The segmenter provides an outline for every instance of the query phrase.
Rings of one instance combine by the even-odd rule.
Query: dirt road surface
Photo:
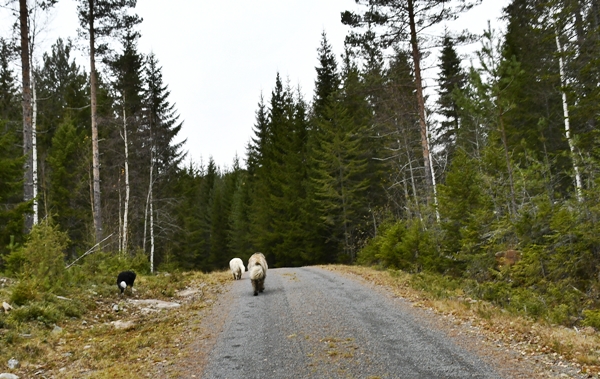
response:
[[[430,311],[413,307],[410,303],[366,282],[316,267],[269,269],[265,283],[265,291],[254,297],[247,271],[239,281],[232,281],[231,285],[201,322],[196,342],[189,347],[185,358],[171,368],[169,377],[214,379],[317,378],[499,378],[576,377],[557,371],[555,376],[519,358],[518,353],[502,350],[465,326],[457,328]]]

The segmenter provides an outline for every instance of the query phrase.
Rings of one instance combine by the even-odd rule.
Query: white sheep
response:
[[[235,280],[241,279],[242,275],[245,270],[245,267],[242,260],[239,258],[234,258],[230,260],[229,264],[233,277],[234,281]]]
[[[265,280],[268,267],[267,262],[265,256],[261,253],[257,252],[251,256],[248,262],[248,269],[254,293],[254,296],[258,296],[258,292],[264,292],[264,280]]]

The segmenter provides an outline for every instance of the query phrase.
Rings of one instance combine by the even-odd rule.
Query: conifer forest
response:
[[[315,43],[315,92],[307,94],[277,73],[270,92],[258,95],[252,135],[243,157],[233,157],[229,167],[218,167],[214,161],[192,162],[186,159],[186,144],[174,142],[186,119],[170,99],[169,83],[163,81],[160,57],[137,49],[139,17],[135,15],[136,0],[78,0],[81,37],[78,41],[58,39],[40,62],[31,62],[33,8],[42,13],[53,6],[57,0],[8,1],[16,11],[14,35],[0,36],[0,270],[9,273],[22,263],[29,239],[42,224],[64,237],[63,260],[67,264],[98,248],[108,254],[145,257],[150,272],[176,270],[222,270],[234,256],[246,261],[254,251],[264,253],[271,268],[336,263],[371,265],[386,269],[435,273],[468,280],[479,297],[515,307],[527,297],[529,313],[541,308],[554,310],[557,323],[569,324],[586,317],[600,323],[600,0],[513,0],[503,11],[505,30],[489,28],[476,35],[445,32],[443,26],[480,0],[356,0],[362,11],[340,9],[340,21],[349,27],[341,56],[335,56],[325,30]],[[89,60],[84,67],[73,58],[74,45],[85,47]],[[457,51],[467,42],[476,48],[469,57]],[[436,78],[425,81],[434,66]]]

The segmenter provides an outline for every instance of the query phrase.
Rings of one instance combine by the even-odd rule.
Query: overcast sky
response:
[[[338,58],[342,52],[344,38],[348,30],[340,21],[340,11],[356,9],[355,0],[228,0],[213,1],[192,0],[138,0],[136,11],[144,20],[140,27],[141,35],[138,50],[145,54],[154,52],[162,67],[163,79],[171,92],[170,100],[176,107],[184,124],[179,137],[187,140],[185,147],[194,163],[207,162],[210,155],[221,168],[230,167],[236,154],[244,161],[246,143],[251,139],[258,101],[262,92],[268,103],[277,72],[294,87],[300,86],[306,101],[312,100],[317,62],[317,50],[324,30]],[[58,36],[75,38],[78,25],[75,2],[71,0],[60,0],[46,31],[44,39],[39,41],[39,53],[48,49]],[[502,28],[497,19],[509,0],[484,0],[483,4],[463,15],[459,21],[449,27],[460,29],[469,28],[471,32],[480,33],[485,29],[489,19],[495,27]],[[8,37],[11,20],[5,13],[0,19],[0,36]],[[78,57],[76,63],[87,66],[86,58]]]

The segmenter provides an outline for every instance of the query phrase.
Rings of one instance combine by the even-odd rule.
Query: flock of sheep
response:
[[[247,268],[253,289],[254,296],[258,296],[258,292],[264,292],[264,283],[268,267],[265,256],[261,253],[257,252],[250,257]],[[130,287],[133,292],[133,287],[136,275],[133,271],[124,271],[119,273],[117,279],[117,285],[120,291],[121,295],[123,295],[126,288]],[[242,260],[239,258],[232,258],[229,264],[234,280],[238,280],[241,279],[242,275],[246,270]]]
[[[262,253],[255,253],[249,259],[247,268],[253,289],[254,296],[258,296],[258,292],[264,292],[264,283],[268,267],[265,257]],[[243,262],[240,258],[233,258],[230,262],[230,268],[234,280],[241,279],[242,273],[246,271]]]

